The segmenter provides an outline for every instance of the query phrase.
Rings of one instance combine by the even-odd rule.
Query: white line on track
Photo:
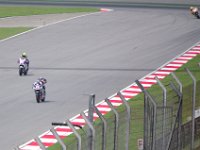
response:
[[[5,39],[1,40],[0,41],[1,42],[7,41],[8,40],[19,36],[27,33],[32,31],[37,30],[41,28],[42,28],[53,25],[67,21],[68,21],[79,18],[91,15],[101,13],[103,12],[93,12],[95,13],[90,13],[78,16],[66,19],[62,20],[52,23],[40,26],[27,31],[20,33]]]

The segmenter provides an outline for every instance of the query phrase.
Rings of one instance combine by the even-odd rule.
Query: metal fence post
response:
[[[92,123],[91,123],[83,111],[81,114],[81,115],[86,122],[90,129],[91,129],[92,133],[92,135],[90,139],[89,137],[89,141],[91,138],[91,145],[89,145],[89,150],[94,150],[94,146],[95,134],[95,130]]]
[[[163,84],[162,84],[158,78],[159,77],[155,77],[156,80],[158,84],[161,88],[163,92],[163,120],[162,135],[162,148],[163,150],[166,146],[165,141],[166,140],[165,137],[165,132],[164,132],[166,125],[166,110],[165,110],[167,103],[167,98],[166,94],[167,96],[167,91]]]
[[[171,74],[174,79],[175,79],[179,86],[179,90],[182,94],[183,85],[182,87],[182,84],[178,78],[175,74],[175,73],[172,72]]]
[[[191,148],[190,146],[191,150],[194,150],[194,135],[195,129],[194,131],[195,127],[195,111],[196,99],[195,95],[196,97],[196,79],[195,78],[188,68],[185,68],[185,69],[192,79],[193,81],[193,89],[192,104],[193,102],[192,109],[192,126],[191,141]]]
[[[124,150],[128,150],[129,148],[129,140],[130,128],[131,114],[131,109],[128,103],[124,97],[121,93],[122,92],[118,92],[117,94],[117,96],[118,94],[126,108],[127,114],[127,123],[126,138],[126,149]]]
[[[77,150],[81,150],[81,137],[78,132],[77,132],[75,128],[67,118],[66,122],[69,127],[70,127],[77,138],[77,142],[78,140],[77,145]]]
[[[112,104],[109,100],[110,99],[106,98],[105,101],[109,106],[111,108],[115,115],[115,124],[114,139],[114,150],[117,150],[118,138],[118,133],[119,119],[119,114],[118,113]]]
[[[139,88],[143,91],[144,95],[144,120],[143,118],[144,122],[144,126],[143,124],[144,130],[144,135],[143,133],[144,137],[143,139],[144,143],[143,148],[145,150],[149,150],[147,149],[148,145],[147,143],[148,143],[145,137],[146,137],[150,136],[147,134],[149,133],[145,131],[148,127],[148,120],[147,122],[148,118],[148,113],[147,112],[148,106],[147,108],[148,104],[148,98],[147,94],[145,94],[143,90],[145,89],[141,89],[141,87]]]
[[[89,96],[89,104],[88,115],[88,119],[89,119],[92,124],[93,122],[93,118],[94,110],[95,100],[95,96],[96,95],[92,94]]]
[[[103,124],[102,129],[103,127],[102,140],[102,150],[106,150],[106,136],[107,128],[107,124],[106,120],[96,106],[94,106],[95,111],[101,120],[102,120]]]
[[[88,118],[91,124],[93,124],[93,118],[94,110],[95,100],[95,96],[96,95],[92,94],[89,96],[89,100],[88,113]],[[90,146],[94,145],[90,142],[92,142],[92,131],[89,127],[88,130],[88,135],[89,133],[88,137],[89,139],[88,142],[89,147]]]
[[[172,139],[172,137],[175,131],[174,131],[176,127],[176,123],[178,122],[178,130],[177,137],[178,145],[177,150],[178,150],[182,149],[181,134],[182,130],[181,132],[182,122],[182,94],[176,87],[173,82],[170,82],[170,85],[174,91],[175,91],[179,98],[179,102],[178,109],[176,116],[176,118],[172,128],[172,132],[170,134],[170,141],[168,143],[167,147],[169,150],[171,145]]]
[[[155,150],[156,142],[155,143],[156,139],[156,133],[155,135],[156,127],[156,123],[157,115],[156,117],[157,111],[157,106],[155,102],[149,93],[145,89],[139,81],[140,80],[136,80],[135,82],[142,91],[144,93],[145,97],[144,102],[145,100],[144,104],[145,104],[144,108],[144,134],[145,138],[144,136],[144,150]],[[147,116],[150,114],[147,114],[147,105],[146,107],[148,100],[147,98],[149,98],[149,101],[152,103],[153,107],[153,121],[151,122],[152,124],[152,131],[153,129],[152,133],[150,133],[152,137],[151,143],[150,144],[152,145],[148,145],[148,139],[146,138],[149,138],[145,136],[147,133],[145,133],[146,132],[147,132],[146,129],[148,128],[146,124],[145,126],[146,122],[146,121],[148,118]]]
[[[183,91],[182,93],[183,89],[183,86],[179,79],[178,78],[175,74],[175,73],[172,72],[171,74],[172,76],[175,80],[179,86],[179,90],[180,94],[181,94],[179,98],[179,103],[181,100],[181,104],[180,113],[181,117],[179,119],[181,126],[182,124],[182,95]],[[179,132],[178,136],[179,144],[178,150],[182,149],[182,142],[181,137],[182,139],[181,135],[181,131],[182,133],[181,128],[182,127],[179,127],[179,131],[177,132]]]
[[[62,150],[66,150],[66,146],[62,140],[59,136],[57,132],[56,132],[54,128],[51,128],[50,130],[56,138],[60,144],[62,148]]]
[[[40,138],[36,137],[35,140],[39,145],[42,150],[46,150],[46,148],[42,142],[41,142]]]

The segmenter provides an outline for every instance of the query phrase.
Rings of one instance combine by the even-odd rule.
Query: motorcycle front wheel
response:
[[[39,92],[34,94],[36,94],[36,99],[37,103],[40,103],[40,93]]]
[[[45,100],[45,98],[41,99],[42,102],[46,101]]]
[[[28,71],[27,69],[24,73],[24,75],[27,75]]]
[[[23,70],[23,68],[19,68],[19,75],[22,76]]]

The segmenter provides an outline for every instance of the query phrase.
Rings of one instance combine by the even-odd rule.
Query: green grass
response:
[[[179,79],[183,85],[183,114],[182,118],[184,123],[188,122],[187,118],[192,115],[192,91],[193,83],[191,79],[185,70],[186,67],[190,70],[197,80],[197,84],[196,103],[196,108],[200,108],[200,92],[198,92],[200,89],[200,66],[199,68],[198,64],[200,61],[200,55],[198,55],[198,56],[191,60],[176,71],[175,70],[175,74]],[[144,97],[142,93],[131,100],[129,102],[132,109],[132,119],[131,124],[132,122],[131,131],[131,137],[130,141],[131,141],[130,145],[131,149],[136,149],[137,147],[137,139],[143,137],[143,120],[140,118],[143,118],[143,105],[144,107],[143,101]],[[166,86],[167,88],[167,100],[168,104],[169,104],[175,108],[176,108],[177,104],[177,98],[175,97],[173,92],[169,90],[169,83],[174,80],[173,79],[171,75],[170,75],[165,78],[165,79],[161,80],[162,84]],[[157,102],[158,104],[162,102],[162,92],[159,87],[158,85],[153,85],[152,87],[148,89],[149,93],[158,99]],[[142,114],[141,116],[139,115]]]
[[[26,7],[20,7],[22,6],[17,7],[5,6],[1,6],[0,9],[0,18],[2,18],[14,16],[27,16],[34,15],[51,14],[69,13],[92,12],[96,12],[100,10],[96,8],[77,8],[59,7],[49,7],[45,6],[31,7],[32,6]]]
[[[192,109],[192,102],[191,104],[192,98],[192,81],[188,75],[185,71],[186,66],[190,71],[191,71],[196,78],[197,80],[197,91],[199,91],[200,89],[200,67],[197,65],[200,61],[200,55],[198,55],[198,56],[191,60],[186,64],[176,71],[175,72],[176,75],[180,80],[183,85],[183,114],[182,118],[184,123],[188,122],[187,121],[187,117],[191,116]],[[144,101],[144,97],[143,92],[132,99],[128,101],[129,104],[131,108],[131,127],[130,134],[129,149],[134,150],[138,149],[137,148],[137,141],[138,139],[143,138],[143,129]],[[118,139],[122,142],[118,145],[118,149],[125,149],[125,147],[124,142],[126,122],[125,118],[125,109],[123,105],[122,105],[117,108],[117,110],[120,114],[119,134]],[[114,125],[114,117],[112,112],[107,113],[105,117],[109,123],[108,131],[107,136],[107,150],[112,150],[113,148]],[[169,104],[173,106],[177,106],[177,98],[174,93],[169,87],[169,82],[174,81],[171,75],[169,75],[164,79],[160,81],[167,87],[168,96],[167,94],[167,100]],[[101,137],[100,122],[98,119],[95,123],[96,133],[98,134],[96,138],[96,146],[97,150],[101,149],[100,142],[101,144]],[[158,96],[162,96],[162,92],[158,86],[159,85],[153,85],[152,87],[147,90],[154,96],[158,98],[158,104],[162,99]],[[65,141],[66,145],[70,145],[70,149],[76,149],[76,141],[73,141],[72,134],[72,136],[65,138]],[[196,99],[196,108],[200,107],[200,92],[197,92]],[[61,148],[57,145],[48,148],[48,150],[61,150]],[[84,136],[84,143],[86,143],[86,135],[81,134],[83,138]],[[82,150],[86,150],[88,148],[82,147]],[[197,141],[199,140],[198,138]]]
[[[17,27],[15,28],[0,28],[0,40],[7,38],[12,36],[26,31],[31,29],[33,28],[21,27]]]
[[[76,8],[58,7],[48,7],[44,6],[32,7],[31,6],[27,7],[18,6],[14,7],[10,6],[0,6],[0,18],[10,17],[17,16],[29,16],[34,15],[51,14],[69,13],[73,13],[90,12],[96,12],[100,10],[96,8]],[[0,28],[0,40],[7,38],[12,36],[26,31],[31,29],[33,28],[23,27],[16,27],[14,28]]]

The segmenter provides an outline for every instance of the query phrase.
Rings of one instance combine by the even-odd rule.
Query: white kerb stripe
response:
[[[40,138],[40,140],[44,143],[56,143],[57,141],[55,137],[55,139],[49,138]]]
[[[191,48],[194,50],[200,50],[200,47],[193,47],[195,48]]]
[[[177,68],[168,68],[164,67],[166,68],[162,68],[159,70],[168,70],[173,71],[179,69]]]
[[[151,82],[155,83],[158,82],[154,79],[143,79],[138,81],[143,82]]]
[[[171,63],[175,62],[176,63],[180,63],[184,64],[189,61],[185,60],[175,60]]]
[[[182,57],[184,56],[180,57],[177,59],[182,59],[189,60],[193,58],[194,57]]]
[[[187,54],[183,54],[183,56],[189,56],[194,57],[198,54],[189,54],[185,53]]]
[[[200,51],[195,50],[191,50],[187,52],[193,53],[197,53],[200,54]]]
[[[154,84],[142,84],[143,87],[147,87],[147,88],[152,86]]]
[[[147,77],[152,78],[158,77],[158,79],[162,79],[166,77],[163,76],[155,75],[150,75]]]
[[[112,105],[115,106],[119,106],[123,103],[114,103],[113,101]],[[129,99],[129,98],[128,97],[128,99]]]
[[[141,89],[137,88],[129,88],[125,90],[130,91],[142,92],[141,91]],[[123,91],[122,90],[122,92],[123,92]]]
[[[138,94],[136,93],[130,93],[122,92],[123,95],[130,96],[136,96]]]
[[[154,73],[162,75],[167,75],[171,73],[166,71],[165,72],[163,71],[164,72],[160,71],[158,71]]]
[[[105,111],[109,112],[111,109],[112,108],[99,107],[98,108],[98,109],[101,113],[101,111]]]
[[[70,127],[66,126],[57,126],[56,128],[66,129],[70,129]]]
[[[68,132],[56,131],[59,136],[67,136],[73,133],[74,132]]]
[[[109,100],[119,100],[120,103],[121,98],[119,97],[114,97]]]
[[[78,118],[75,119],[71,122],[76,122],[85,123],[85,120],[83,119],[76,119]]]
[[[180,67],[183,65],[181,64],[167,64],[169,65],[165,65],[167,66]]]

